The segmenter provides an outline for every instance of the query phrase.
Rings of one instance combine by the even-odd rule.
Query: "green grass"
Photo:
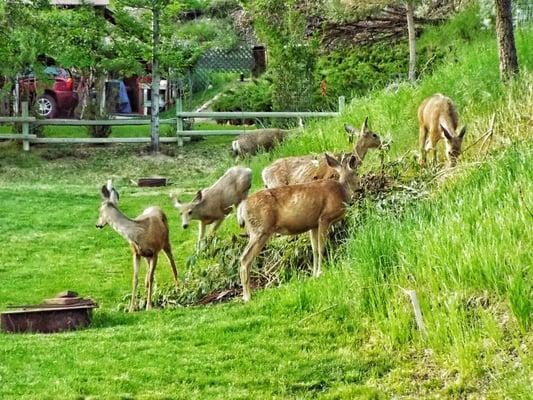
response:
[[[16,144],[0,144],[0,284],[0,310],[12,303],[34,303],[68,288],[92,297],[101,305],[89,330],[51,335],[0,335],[0,399],[125,398],[153,399],[262,398],[386,399],[391,398],[530,399],[532,367],[532,260],[533,158],[531,111],[533,104],[533,54],[527,46],[533,39],[531,30],[516,33],[523,74],[510,86],[499,85],[494,38],[490,32],[476,34],[454,52],[453,57],[416,85],[405,84],[355,100],[341,119],[309,123],[305,134],[295,135],[272,154],[252,158],[255,188],[260,188],[259,170],[276,156],[348,149],[341,125],[345,120],[359,124],[368,113],[374,131],[393,133],[394,143],[388,159],[403,157],[396,166],[404,182],[428,194],[418,199],[398,194],[361,203],[348,214],[350,234],[346,244],[335,251],[320,279],[294,278],[279,287],[254,292],[252,302],[244,305],[238,300],[215,306],[180,308],[127,314],[120,311],[130,290],[131,258],[126,242],[111,229],[96,230],[100,186],[111,176],[121,195],[121,208],[132,217],[153,203],[161,206],[170,218],[171,238],[181,277],[207,273],[186,265],[195,243],[196,227],[183,231],[168,198],[168,190],[179,190],[190,196],[234,163],[229,154],[229,138],[212,138],[183,147],[163,145],[163,156],[151,157],[144,146],[35,147],[26,155]],[[488,153],[477,146],[462,156],[459,168],[429,182],[435,174],[418,170],[414,157],[417,136],[416,107],[423,97],[439,90],[456,100],[461,120],[469,124],[467,147],[487,129],[491,114],[496,113],[494,136]],[[429,334],[425,338],[416,328],[409,300],[400,288],[416,290]],[[173,186],[163,189],[143,189],[130,186],[129,180],[148,175],[169,176]],[[171,281],[170,269],[163,258],[156,271],[156,281],[161,287]],[[221,226],[220,237],[228,237],[238,229],[232,216]],[[376,169],[378,158],[374,152],[366,158],[363,173]],[[449,36],[462,25],[452,21],[436,30]]]

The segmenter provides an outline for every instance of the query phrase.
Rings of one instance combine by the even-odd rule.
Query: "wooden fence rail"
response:
[[[28,102],[21,102],[22,117],[0,117],[0,123],[14,123],[22,125],[22,134],[0,134],[0,139],[17,140],[23,140],[23,151],[29,151],[31,143],[54,144],[79,144],[112,143],[151,143],[151,137],[138,137],[120,138],[116,137],[100,138],[50,138],[38,137],[30,132],[30,126],[129,126],[147,126],[151,124],[150,119],[119,119],[97,120],[53,119],[39,119],[29,116]],[[345,107],[344,97],[339,97],[339,110],[335,112],[186,112],[182,111],[181,98],[176,101],[176,118],[160,119],[160,125],[176,125],[176,137],[160,137],[159,141],[163,143],[176,143],[181,147],[184,141],[189,141],[191,136],[204,136],[237,135],[248,133],[253,130],[235,129],[231,130],[185,130],[183,120],[190,118],[239,119],[268,118],[310,118],[333,117],[341,115]]]

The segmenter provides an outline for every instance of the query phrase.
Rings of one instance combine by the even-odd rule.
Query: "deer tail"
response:
[[[246,207],[246,200],[244,200],[238,205],[237,210],[237,220],[240,227],[243,228],[245,227]]]

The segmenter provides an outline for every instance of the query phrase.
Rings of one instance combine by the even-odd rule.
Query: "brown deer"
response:
[[[338,173],[335,168],[330,167],[325,157],[317,157],[313,155],[289,157],[276,160],[262,171],[262,178],[266,188],[273,188],[287,185],[303,183],[321,179],[338,179]],[[353,152],[356,156],[359,164],[364,160],[368,150],[376,148],[378,149],[386,146],[380,136],[368,129],[368,116],[362,126],[361,130],[358,130],[349,125],[345,124],[344,127],[348,134],[348,138],[351,144],[356,136],[357,140],[353,147]],[[338,161],[351,154],[336,154],[335,157]]]
[[[170,195],[174,200],[174,206],[180,211],[182,220],[182,226],[186,229],[189,225],[189,220],[199,220],[200,224],[197,245],[198,252],[206,230],[206,226],[215,223],[211,233],[213,236],[226,216],[231,212],[232,206],[236,206],[246,198],[252,182],[252,173],[251,169],[237,166],[227,170],[224,175],[208,188],[204,189],[198,191],[194,199],[188,203],[181,203],[177,197]]]
[[[150,310],[152,306],[152,285],[159,252],[163,250],[169,260],[176,285],[178,284],[177,269],[173,257],[169,240],[169,230],[166,216],[159,207],[150,207],[144,210],[142,214],[134,219],[127,218],[118,208],[119,194],[112,186],[109,180],[107,186],[103,186],[101,190],[102,202],[96,227],[102,229],[107,223],[129,242],[133,255],[133,275],[131,300],[129,306],[129,312],[134,311],[136,306],[136,295],[141,256],[146,259],[148,266],[145,282],[147,293],[146,310]]]
[[[283,141],[290,133],[303,130],[303,122],[300,117],[297,129],[285,130],[277,128],[273,128],[252,130],[248,133],[241,134],[237,139],[232,142],[232,148],[234,156],[247,156],[256,154],[258,151],[262,150],[266,151],[270,150]]]
[[[326,154],[327,163],[333,168],[337,169],[339,176],[339,181],[331,180],[320,180],[303,184],[291,185],[270,189],[265,189],[255,193],[242,202],[238,209],[237,217],[240,226],[245,228],[249,237],[249,242],[243,252],[241,259],[240,275],[243,288],[243,301],[249,301],[251,294],[250,289],[249,272],[253,260],[259,253],[273,234],[294,235],[310,231],[311,242],[313,251],[313,276],[318,277],[321,272],[322,257],[328,230],[331,225],[343,218],[354,187],[358,187],[358,179],[355,168],[358,164],[357,157],[353,155],[340,162]]]
[[[452,167],[456,165],[458,157],[461,153],[462,144],[466,130],[466,125],[456,134],[458,123],[458,117],[455,105],[451,99],[439,93],[425,99],[421,104],[418,110],[419,132],[420,160],[419,162],[423,167],[426,163],[426,153],[430,150],[433,154],[433,164],[437,165],[437,144],[443,137],[445,140],[445,146],[447,165]]]

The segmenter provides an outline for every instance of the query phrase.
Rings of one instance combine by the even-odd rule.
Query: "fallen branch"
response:
[[[463,150],[463,153],[467,152],[467,151],[473,147],[478,143],[484,138],[485,138],[489,135],[492,136],[495,121],[496,115],[494,112],[493,114],[490,121],[488,130],[482,135],[473,143]],[[481,149],[482,147],[486,140],[482,143]]]

